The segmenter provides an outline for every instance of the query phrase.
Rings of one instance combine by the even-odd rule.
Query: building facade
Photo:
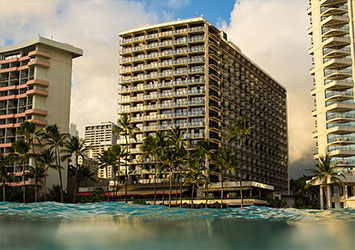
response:
[[[109,149],[112,145],[117,144],[118,136],[112,131],[117,125],[111,122],[102,122],[101,124],[89,125],[85,126],[85,133],[86,153],[87,157],[98,161],[100,154],[105,150]],[[106,169],[98,169],[98,178],[106,178]],[[108,169],[108,178],[112,178],[112,169],[110,166]]]
[[[313,58],[313,65],[309,73],[314,77],[314,87],[311,92],[314,97],[314,102],[315,108],[312,112],[313,117],[315,117],[315,125],[316,129],[313,133],[313,136],[316,140],[316,147],[318,152],[314,155],[316,159],[327,154],[331,156],[334,164],[339,167],[339,172],[344,172],[346,176],[344,187],[339,189],[337,186],[332,187],[332,207],[345,207],[347,199],[354,195],[355,173],[352,169],[355,167],[355,107],[353,90],[354,86],[353,80],[354,76],[354,14],[355,0],[311,0],[308,12],[310,18],[311,26],[308,31],[311,36],[312,46],[309,51],[310,54]]]
[[[139,175],[147,179],[152,178],[149,162],[142,162],[140,146],[147,135],[160,131],[167,131],[174,126],[180,126],[188,143],[189,147],[193,147],[200,139],[208,139],[216,147],[226,144],[224,137],[237,118],[244,117],[253,127],[252,135],[256,141],[246,140],[242,150],[237,144],[227,145],[237,150],[242,163],[244,182],[249,180],[272,185],[279,191],[288,190],[288,146],[287,135],[286,90],[240,51],[240,49],[227,39],[227,35],[201,17],[139,28],[120,33],[120,70],[119,93],[119,113],[130,113],[132,124],[140,129],[136,140],[130,140],[131,166],[131,175]],[[124,140],[119,140],[119,144],[125,144]]]
[[[71,91],[72,67],[72,59],[82,55],[82,50],[73,46],[41,37],[24,42],[0,48],[0,153],[8,153],[12,152],[11,146],[13,142],[20,138],[16,133],[17,129],[24,120],[35,122],[39,128],[51,124],[57,124],[61,132],[65,133],[69,132],[70,103]],[[22,185],[22,166],[15,165],[13,169],[16,179],[8,185],[17,186]],[[48,173],[47,182],[48,187],[58,183],[57,171],[50,169]],[[26,185],[33,185],[34,181],[27,178]],[[66,187],[66,174],[63,174],[63,186]],[[36,150],[41,150],[37,145]]]

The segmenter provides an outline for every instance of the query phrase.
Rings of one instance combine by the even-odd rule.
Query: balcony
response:
[[[349,17],[347,16],[339,16],[333,15],[335,16],[329,16],[325,18],[325,19],[321,21],[321,25],[324,27],[326,27],[340,25],[348,24],[349,22]]]
[[[49,86],[49,82],[47,81],[45,81],[36,79],[34,80],[27,81],[26,85],[27,84],[29,86],[34,85],[38,85],[42,86],[47,87]]]
[[[328,144],[329,146],[334,145],[346,145],[355,144],[355,137],[353,136],[348,136],[344,135],[346,136],[339,136],[333,137],[328,139]]]
[[[201,42],[204,40],[204,36],[198,36],[200,37],[196,37],[185,39],[180,39],[168,41],[160,42],[139,46],[136,47],[122,48],[120,53],[121,55],[133,52],[144,51],[148,49],[158,48],[163,47],[169,47],[169,46],[185,44],[195,42]]]
[[[327,69],[336,69],[348,67],[352,65],[352,62],[350,57],[348,58],[326,58],[323,66]]]
[[[346,25],[342,27],[323,27],[322,30],[322,37],[340,36],[343,36],[349,34],[349,25]]]
[[[351,50],[350,47],[347,46],[340,49],[328,48],[324,48],[323,50],[323,54],[325,58],[342,57],[346,56],[351,54]]]
[[[50,63],[48,62],[43,61],[35,59],[33,61],[32,59],[29,63],[28,61],[28,66],[41,66],[47,68],[49,68],[50,67]]]
[[[339,4],[337,7],[331,6],[321,6],[321,16],[341,15],[342,15],[348,12],[348,7],[347,3],[344,4],[339,6]]]
[[[347,0],[321,0],[320,3],[321,6],[327,6],[336,4],[347,3]]]
[[[28,53],[29,58],[30,57],[34,57],[37,56],[44,57],[48,59],[51,57],[51,54],[49,53],[37,50],[35,50]]]
[[[355,155],[355,150],[338,149],[334,150],[333,150],[329,152],[329,156],[334,157],[344,157],[351,156]]]
[[[349,45],[351,42],[350,38],[348,37],[331,37],[323,41],[323,47],[328,48],[330,47],[343,46]]]
[[[31,95],[37,95],[44,96],[48,96],[48,91],[36,89],[30,89],[32,90],[27,90],[26,93],[26,95],[30,96]]]
[[[328,134],[336,134],[341,135],[353,133],[355,132],[355,127],[351,126],[333,126],[335,127],[328,128],[327,131]]]
[[[336,91],[340,91],[355,87],[354,86],[352,81],[331,81],[325,85],[325,89],[327,90]]]
[[[350,111],[355,109],[355,104],[338,103],[333,103],[335,104],[332,104],[326,107],[326,111],[329,112],[345,112]]]
[[[350,100],[354,98],[353,93],[353,91],[333,91],[326,93],[326,101],[337,101]]]
[[[121,44],[126,44],[138,41],[154,39],[160,37],[165,37],[177,34],[189,33],[205,31],[203,26],[200,27],[196,27],[183,29],[171,31],[155,33],[156,34],[150,34],[148,35],[131,38],[123,38]]]
[[[332,80],[340,80],[348,78],[352,76],[352,72],[351,68],[347,68],[349,69],[338,70],[332,69],[325,69],[324,71],[324,75],[325,79]]]

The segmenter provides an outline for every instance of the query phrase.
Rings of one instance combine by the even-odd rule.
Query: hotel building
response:
[[[100,154],[105,150],[109,149],[112,145],[117,144],[118,136],[112,131],[117,125],[111,122],[103,122],[100,124],[89,125],[85,126],[85,133],[86,153],[87,157],[98,161]],[[106,169],[98,169],[98,178],[106,178]],[[108,178],[112,178],[112,169],[110,166],[108,169]]]
[[[141,128],[136,140],[130,140],[130,151],[132,159],[129,173],[147,179],[152,178],[150,164],[142,159],[140,147],[145,137],[157,131],[168,131],[172,127],[178,125],[184,131],[184,135],[191,148],[201,139],[207,139],[216,147],[227,144],[224,137],[237,118],[244,117],[253,127],[252,135],[256,141],[246,140],[242,149],[236,144],[227,145],[238,152],[243,170],[243,180],[272,185],[276,191],[284,191],[288,189],[288,154],[286,100],[286,89],[242,53],[239,48],[227,39],[227,35],[202,18],[200,17],[138,28],[120,33],[120,70],[119,93],[119,113],[130,113],[132,125]],[[125,144],[124,140],[119,140],[119,144]]]
[[[26,120],[35,122],[39,128],[51,124],[57,124],[62,133],[69,133],[69,128],[70,106],[72,71],[72,59],[82,55],[82,50],[65,43],[62,43],[40,37],[31,40],[16,44],[3,47],[0,48],[0,153],[8,153],[12,152],[11,146],[13,142],[20,138],[16,131],[20,124]],[[15,165],[12,171],[16,174],[16,179],[8,185],[19,186],[23,185],[21,180],[22,176],[22,166]],[[57,170],[50,169],[48,173],[47,182],[47,186],[51,188],[53,184],[58,184]],[[33,185],[34,181],[30,179],[26,176],[26,185]],[[66,187],[67,175],[63,173],[63,186]],[[38,146],[35,150],[41,150]],[[63,169],[65,173],[67,169]]]
[[[310,6],[307,11],[310,16],[310,20],[311,26],[308,31],[311,36],[312,46],[309,51],[310,54],[313,58],[313,65],[309,73],[314,77],[314,87],[311,92],[314,97],[314,102],[315,108],[312,112],[313,117],[315,117],[315,125],[316,129],[313,133],[313,136],[316,140],[316,147],[318,152],[314,155],[316,159],[327,154],[331,156],[334,164],[339,167],[339,172],[343,172],[347,176],[344,180],[344,187],[340,188],[333,185],[331,191],[332,195],[331,206],[337,208],[347,206],[347,200],[354,195],[355,177],[355,173],[353,169],[355,166],[355,118],[354,87],[354,24],[354,14],[355,0],[309,0]],[[321,206],[323,206],[323,199],[321,199]]]

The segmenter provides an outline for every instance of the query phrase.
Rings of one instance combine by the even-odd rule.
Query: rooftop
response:
[[[83,50],[79,48],[73,46],[69,44],[56,41],[46,38],[39,36],[35,38],[30,40],[15,44],[2,47],[0,47],[0,53],[10,52],[15,50],[19,50],[36,44],[44,44],[51,47],[66,51],[71,53],[73,58],[75,58],[83,55]]]

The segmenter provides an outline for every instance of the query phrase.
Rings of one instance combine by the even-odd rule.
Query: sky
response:
[[[31,39],[39,35],[82,48],[84,52],[83,57],[74,59],[71,106],[71,122],[77,124],[80,134],[83,135],[84,125],[117,120],[118,56],[118,32],[129,29],[172,20],[203,16],[211,23],[226,32],[231,40],[250,58],[288,89],[288,113],[290,176],[294,178],[307,173],[303,170],[314,166],[313,155],[315,151],[315,143],[312,138],[313,122],[311,111],[313,106],[310,91],[313,83],[308,71],[311,66],[311,58],[308,54],[308,49],[311,45],[307,30],[310,25],[306,10],[308,6],[308,0],[144,0],[138,1],[109,0],[0,0],[0,46],[12,44]]]

